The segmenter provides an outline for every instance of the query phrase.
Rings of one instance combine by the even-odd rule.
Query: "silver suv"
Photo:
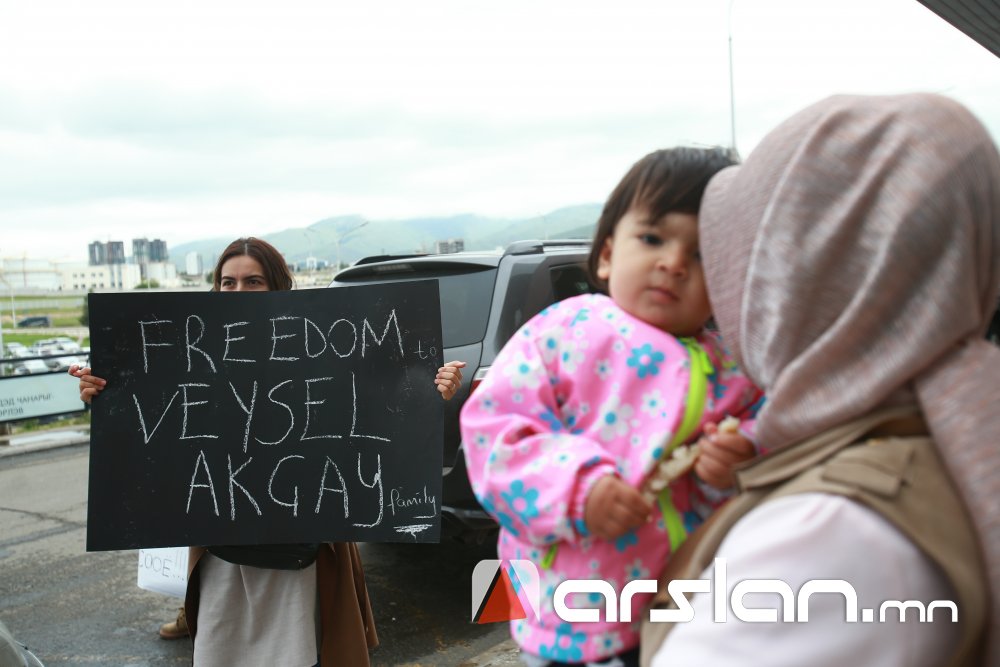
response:
[[[590,248],[590,240],[561,240],[557,241],[519,241],[495,252],[465,252],[450,254],[406,256],[378,256],[365,258],[337,274],[330,287],[438,279],[442,317],[443,359],[465,361],[467,365],[463,372],[466,380],[458,394],[445,405],[442,502],[443,534],[463,540],[485,540],[495,528],[495,523],[482,509],[474,497],[468,481],[459,428],[459,412],[466,399],[482,380],[503,345],[525,322],[551,303],[593,290],[587,278],[586,263]]]

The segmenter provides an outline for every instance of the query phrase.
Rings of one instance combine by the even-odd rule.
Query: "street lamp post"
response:
[[[340,247],[341,241],[354,232],[369,224],[369,221],[365,221],[360,224],[335,237],[336,259],[336,267],[334,275],[340,272],[341,268],[341,256]]]
[[[728,47],[729,69],[729,86],[730,108],[731,132],[731,147],[734,154],[736,153],[736,138],[735,111],[734,92],[732,30],[732,10],[734,0],[730,0],[728,7]]]
[[[14,306],[13,291],[10,285],[2,274],[0,274],[0,280],[10,289],[11,301],[12,323],[11,329],[16,329],[16,316],[14,312]],[[0,319],[0,359],[6,358],[6,349],[4,345],[2,319]],[[6,375],[8,368],[7,364],[2,364],[2,371],[0,371],[0,375]],[[6,424],[2,424],[0,432],[4,434],[9,433]]]
[[[16,312],[14,295],[12,285],[8,281],[0,269],[0,280],[7,288],[9,293],[11,305],[12,329],[16,328]]]
[[[11,329],[16,329],[16,315],[14,295],[12,287],[4,275],[0,272],[0,283],[2,281],[9,291],[11,306]],[[3,352],[2,325],[2,321],[0,321],[0,356]]]

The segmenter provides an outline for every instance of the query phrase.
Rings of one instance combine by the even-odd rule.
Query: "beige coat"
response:
[[[379,645],[359,551],[355,543],[329,543],[318,554],[316,564],[321,632],[320,667],[368,667],[370,663],[368,650]],[[201,547],[190,547],[189,572],[185,611],[192,639],[196,637],[199,600],[198,571],[197,564],[205,550]]]
[[[964,667],[981,664],[989,614],[988,592],[984,589],[985,567],[978,549],[974,528],[921,418],[907,407],[876,412],[754,461],[736,472],[739,494],[722,507],[683,544],[662,574],[652,608],[676,607],[665,587],[671,579],[696,579],[712,561],[721,542],[737,522],[750,511],[767,501],[794,494],[820,492],[844,496],[883,516],[919,548],[939,567],[956,591],[960,617],[960,638],[947,667]],[[668,623],[650,623],[647,616],[643,621],[640,664],[647,667],[673,626]]]

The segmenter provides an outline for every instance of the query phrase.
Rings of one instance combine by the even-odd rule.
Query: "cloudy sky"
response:
[[[631,163],[652,149],[677,144],[730,144],[731,134],[728,34],[733,40],[736,144],[744,155],[780,120],[814,100],[836,92],[885,93],[930,89],[964,101],[1000,138],[1000,60],[913,0],[621,0],[388,1],[296,0],[173,0],[166,2],[127,0],[0,0],[0,256],[85,259],[87,242],[157,236],[174,245],[197,238],[261,234],[310,224],[325,217],[354,213],[378,219],[471,213],[495,216],[530,216],[571,204],[601,202]]]

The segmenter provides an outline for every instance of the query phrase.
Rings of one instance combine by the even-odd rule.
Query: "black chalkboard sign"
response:
[[[253,544],[344,541],[437,541],[440,530],[443,402],[432,382],[442,359],[440,308],[436,281],[263,293],[194,293],[92,294],[89,298],[93,371],[109,383],[93,402],[87,542],[88,551],[182,545]]]

